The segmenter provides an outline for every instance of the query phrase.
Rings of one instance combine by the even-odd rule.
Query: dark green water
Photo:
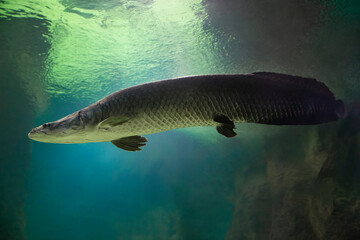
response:
[[[173,240],[212,239],[360,239],[360,233],[360,30],[360,5],[358,1],[283,0],[267,1],[202,1],[198,0],[170,1],[160,0],[110,1],[50,0],[36,1],[6,0],[0,3],[0,239],[119,239],[132,240],[169,239]],[[333,123],[314,126],[266,126],[251,124],[237,125],[237,138],[227,140],[212,128],[195,128],[171,131],[147,136],[149,142],[142,152],[133,153],[120,150],[109,143],[77,144],[71,145],[49,144],[30,141],[26,136],[30,129],[45,122],[52,121],[84,107],[116,90],[145,82],[186,75],[224,73],[247,73],[256,71],[271,71],[313,77],[327,84],[337,97],[345,101],[349,113],[346,119]]]

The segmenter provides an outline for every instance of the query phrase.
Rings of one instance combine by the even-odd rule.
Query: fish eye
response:
[[[50,124],[48,123],[46,123],[41,126],[45,128],[46,128],[50,126]]]

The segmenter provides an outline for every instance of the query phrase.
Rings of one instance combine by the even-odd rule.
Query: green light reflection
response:
[[[3,17],[9,16],[14,17],[14,11],[18,13],[17,17],[31,17],[45,19],[49,22],[49,32],[47,38],[51,46],[46,64],[46,75],[47,91],[53,98],[85,100],[90,103],[116,90],[145,82],[184,75],[222,72],[221,65],[215,56],[216,52],[216,41],[212,33],[204,31],[202,22],[208,18],[201,0],[171,1],[162,0],[148,1],[132,1],[120,2],[114,7],[105,9],[97,5],[97,10],[66,6],[56,1],[45,0],[34,2],[16,0],[14,1],[6,1],[2,10]]]

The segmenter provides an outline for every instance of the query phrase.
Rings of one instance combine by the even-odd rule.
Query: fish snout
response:
[[[40,126],[38,127],[34,128],[28,133],[28,137],[31,139],[33,139],[46,134],[47,133],[43,130],[42,126]]]
[[[36,131],[34,127],[28,134],[28,137],[31,138],[34,134]]]

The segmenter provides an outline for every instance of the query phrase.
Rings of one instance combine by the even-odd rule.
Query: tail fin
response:
[[[336,100],[335,103],[335,111],[338,116],[338,117],[345,118],[346,116],[346,112],[345,105],[342,100]]]

